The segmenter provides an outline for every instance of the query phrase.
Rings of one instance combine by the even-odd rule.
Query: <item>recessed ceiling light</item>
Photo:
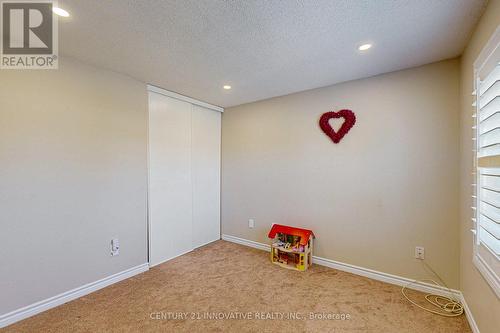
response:
[[[230,90],[232,87],[229,85],[225,85],[224,84],[223,89],[228,90]]]
[[[371,48],[372,46],[372,44],[368,43],[366,44],[360,45],[358,48],[358,50],[363,51],[365,51]]]
[[[70,16],[69,12],[68,12],[65,10],[61,8],[57,7],[53,7],[53,11],[56,15],[64,17],[68,17]]]

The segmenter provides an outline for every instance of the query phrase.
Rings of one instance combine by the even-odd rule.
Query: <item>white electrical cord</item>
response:
[[[438,278],[442,285],[431,279],[416,280],[402,287],[401,291],[403,295],[409,302],[418,307],[428,312],[443,316],[450,317],[454,317],[462,315],[464,311],[463,305],[455,298],[455,296],[435,271],[428,265],[422,261],[425,266]],[[425,299],[431,304],[433,305],[435,309],[425,307],[417,303],[410,299],[408,295],[405,293],[405,289],[416,282],[431,282],[439,287],[444,286],[448,291],[449,297],[433,294],[429,294],[425,295]]]

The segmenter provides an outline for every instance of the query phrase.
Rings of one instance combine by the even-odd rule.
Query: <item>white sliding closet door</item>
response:
[[[193,105],[192,114],[192,170],[193,192],[193,247],[198,247],[213,241],[220,239],[220,159],[221,153],[220,149],[221,139],[221,114],[222,113],[198,106]]]
[[[150,91],[149,96],[149,230],[149,260],[152,267],[210,242],[220,239],[220,174],[221,112],[197,105],[192,99],[170,97],[174,93],[163,94]],[[202,106],[208,104],[199,102]]]
[[[192,250],[192,190],[191,167],[191,104],[155,93],[149,93],[149,100],[149,197],[150,257],[150,265],[155,265]]]

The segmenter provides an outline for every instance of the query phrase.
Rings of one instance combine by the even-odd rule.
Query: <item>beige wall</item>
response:
[[[451,287],[458,288],[459,252],[458,217],[459,185],[459,60],[450,60],[416,68],[225,109],[222,125],[222,233],[264,243],[268,242],[267,233],[272,222],[312,228],[317,236],[314,255],[411,278],[427,277],[420,262],[413,257],[415,245],[425,246],[427,261]],[[319,129],[318,120],[323,112],[348,108],[356,113],[357,123],[340,144],[336,145]],[[255,218],[255,229],[248,229],[248,218]]]
[[[473,239],[470,231],[472,227],[471,218],[471,207],[472,159],[472,131],[473,121],[471,116],[473,112],[472,107],[473,97],[471,93],[473,89],[473,63],[497,27],[500,23],[500,0],[490,0],[485,12],[478,25],[461,59],[461,189],[461,221],[460,234],[461,238],[460,265],[460,287],[482,333],[498,332],[500,327],[500,301],[483,278],[472,262],[472,245]]]
[[[141,264],[147,262],[146,223],[147,153],[147,97],[145,85],[122,75],[85,65],[67,58],[61,58],[60,70],[18,71],[0,71],[0,315]],[[112,237],[119,237],[121,245],[120,256],[110,257],[110,241]]]

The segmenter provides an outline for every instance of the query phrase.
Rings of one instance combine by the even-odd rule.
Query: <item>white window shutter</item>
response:
[[[474,64],[475,81],[473,118],[475,123],[473,127],[474,157],[474,181],[472,185],[472,196],[474,203],[472,207],[472,220],[475,243],[473,260],[476,266],[500,298],[500,27],[490,40]]]

